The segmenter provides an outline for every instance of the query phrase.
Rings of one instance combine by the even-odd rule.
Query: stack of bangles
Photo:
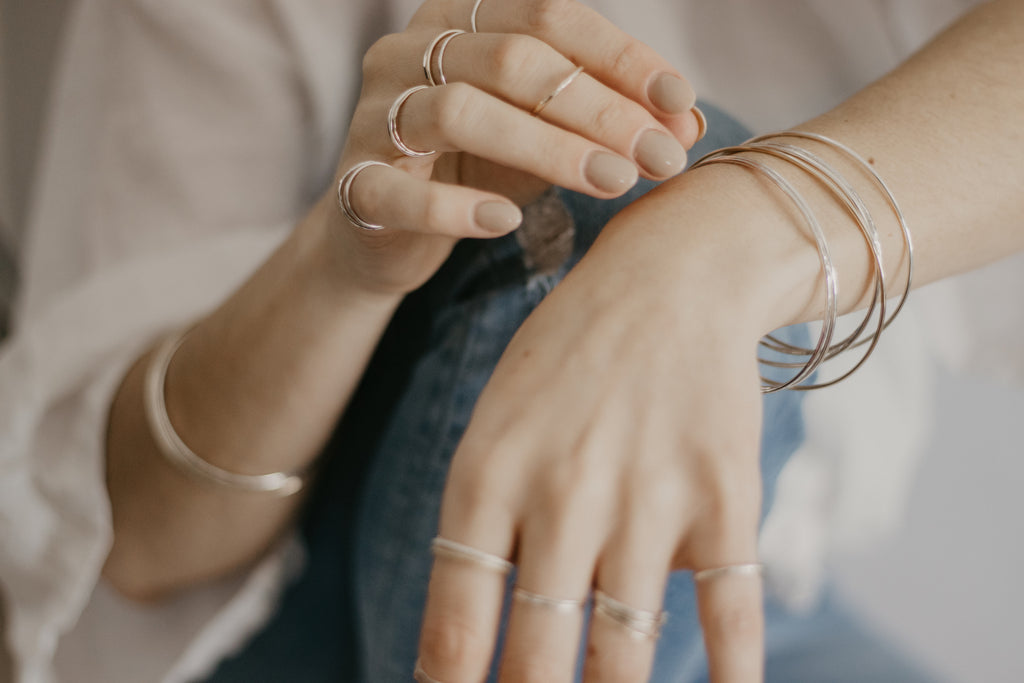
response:
[[[910,231],[899,207],[888,187],[868,162],[844,144],[820,134],[794,130],[754,138],[741,145],[716,150],[695,162],[691,168],[722,163],[738,165],[758,173],[784,193],[794,204],[809,228],[817,245],[825,284],[825,312],[815,348],[806,348],[784,342],[772,333],[761,339],[760,346],[774,353],[798,359],[793,361],[758,358],[759,363],[774,368],[795,369],[796,373],[784,382],[762,376],[762,392],[769,393],[784,389],[807,390],[831,386],[848,377],[861,367],[877,346],[880,336],[902,309],[912,287],[913,269],[913,245]],[[850,334],[834,342],[838,316],[838,278],[824,230],[806,201],[782,175],[758,158],[766,156],[785,162],[816,179],[852,217],[863,235],[871,254],[873,277],[873,296],[862,320]],[[877,225],[865,203],[849,181],[831,165],[806,148],[783,141],[787,139],[810,140],[826,146],[861,168],[884,198],[898,221],[905,247],[906,261],[906,276],[900,296],[894,308],[888,313],[886,273]],[[808,381],[823,363],[846,351],[860,347],[865,348],[854,365],[835,378],[820,382]]]

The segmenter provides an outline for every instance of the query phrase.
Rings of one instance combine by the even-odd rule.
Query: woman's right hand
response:
[[[421,285],[441,265],[459,237],[492,238],[513,231],[522,220],[519,204],[523,206],[553,184],[601,198],[617,197],[633,186],[639,174],[659,180],[679,173],[685,164],[686,150],[700,137],[702,123],[690,85],[658,54],[576,0],[483,0],[476,14],[478,33],[470,32],[475,0],[427,0],[404,32],[383,37],[365,54],[363,86],[332,192],[323,202],[336,202],[337,180],[362,161],[381,161],[391,166],[372,165],[357,173],[349,188],[352,210],[367,222],[384,226],[380,231],[358,228],[338,213],[331,232],[344,242],[340,250],[357,287],[380,294],[403,294]],[[430,64],[431,75],[440,83],[441,65],[447,82],[411,93],[397,112],[397,131],[402,142],[413,150],[437,150],[434,155],[414,157],[403,155],[392,140],[386,123],[393,104],[408,89],[429,84],[423,66],[424,54],[439,35],[451,29],[465,30],[448,41],[440,65],[436,46]],[[585,70],[536,115],[530,113],[579,66]]]

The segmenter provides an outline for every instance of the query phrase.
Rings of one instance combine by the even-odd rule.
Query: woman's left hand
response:
[[[610,223],[583,260],[525,322],[505,352],[482,396],[453,462],[442,503],[440,536],[517,563],[516,589],[559,600],[585,600],[594,589],[638,610],[658,612],[669,571],[756,563],[761,494],[759,470],[761,395],[754,347],[771,320],[760,264],[787,257],[755,241],[756,250],[736,245],[735,201],[690,202],[683,222],[676,192],[701,197],[687,188],[695,176],[713,179],[718,170],[684,175],[630,206]],[[420,646],[421,670],[437,682],[462,683],[485,680],[498,630],[505,587],[504,577],[475,563],[440,554],[434,564]],[[736,572],[697,582],[700,610],[713,681],[760,681],[763,664],[761,583],[756,574]],[[572,682],[584,612],[518,598],[513,605],[502,654],[501,681]],[[649,675],[656,639],[641,636],[606,614],[594,612],[588,636],[585,681],[644,681]]]

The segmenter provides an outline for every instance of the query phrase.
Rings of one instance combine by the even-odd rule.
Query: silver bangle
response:
[[[881,335],[902,309],[912,287],[913,267],[913,244],[908,226],[892,193],[868,162],[843,144],[818,134],[792,130],[754,138],[741,145],[716,150],[694,163],[693,167],[711,163],[730,163],[744,166],[765,176],[794,202],[810,228],[817,243],[826,285],[826,309],[819,341],[813,349],[789,344],[770,334],[761,339],[759,346],[775,353],[804,358],[798,363],[758,357],[758,362],[769,367],[799,369],[795,376],[784,382],[762,377],[762,391],[767,393],[783,389],[808,390],[831,386],[850,376],[865,363],[876,347]],[[838,311],[838,285],[823,231],[804,200],[783,177],[766,165],[750,158],[750,154],[771,156],[799,169],[819,182],[855,221],[870,250],[874,280],[874,292],[863,319],[851,334],[832,344]],[[898,221],[904,241],[907,261],[907,278],[898,303],[887,316],[887,283],[880,238],[877,226],[866,204],[855,189],[838,171],[815,154],[799,146],[778,142],[778,138],[803,138],[824,144],[860,166],[884,196]],[[820,365],[844,352],[865,345],[866,348],[854,365],[834,379],[813,383],[806,382]],[[868,331],[869,323],[877,317],[873,331]]]
[[[803,367],[791,378],[783,382],[775,382],[762,379],[762,393],[770,393],[789,388],[795,388],[808,379],[825,360],[830,347],[838,316],[838,284],[837,273],[823,229],[807,203],[789,182],[773,169],[757,160],[735,155],[733,150],[746,151],[739,148],[728,148],[713,153],[695,162],[694,167],[715,163],[735,164],[759,172],[791,199],[810,229],[817,244],[825,285],[826,301],[822,327],[817,343]]]
[[[163,457],[183,472],[201,481],[240,491],[273,494],[282,497],[292,496],[303,488],[304,480],[300,474],[279,472],[260,475],[247,475],[230,472],[213,465],[196,454],[185,444],[175,430],[168,415],[165,399],[165,384],[167,371],[174,354],[184,341],[186,330],[169,335],[154,351],[145,374],[143,396],[145,412],[155,444]]]

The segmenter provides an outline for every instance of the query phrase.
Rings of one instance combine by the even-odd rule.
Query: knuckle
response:
[[[467,624],[451,618],[425,622],[421,635],[421,649],[438,670],[457,670],[479,660],[482,652],[487,652],[487,646],[480,634],[481,629],[473,628]]]
[[[481,510],[497,507],[510,508],[509,498],[514,495],[507,473],[507,469],[499,464],[503,462],[516,462],[515,452],[509,456],[511,449],[504,446],[494,446],[489,449],[466,449],[465,444],[453,463],[446,495],[456,507],[459,515],[471,516]],[[488,457],[482,457],[480,453],[486,453]]]
[[[449,214],[446,193],[442,187],[432,182],[428,187],[426,191],[421,209],[421,213],[422,219],[426,225],[435,230],[441,230],[445,228],[449,222]]]
[[[555,30],[562,26],[570,7],[570,2],[566,0],[532,0],[527,6],[525,19],[526,27],[532,32],[542,35]]]
[[[362,70],[364,77],[370,77],[378,75],[388,69],[393,67],[396,44],[401,40],[398,34],[387,34],[376,40],[364,54],[362,62]]]
[[[438,96],[434,98],[432,115],[439,131],[448,141],[471,124],[474,116],[476,97],[474,88],[467,84],[459,82],[438,87]]]
[[[615,80],[627,80],[636,73],[646,60],[647,51],[641,43],[634,41],[629,41],[613,55],[608,65],[609,75]]]
[[[647,476],[635,482],[631,488],[630,496],[633,508],[641,511],[645,519],[667,520],[681,517],[685,498],[683,489],[677,479],[671,476]]]
[[[608,134],[615,131],[621,130],[622,127],[628,123],[629,117],[623,107],[616,102],[609,102],[603,104],[594,112],[592,120],[592,127],[601,134]]]
[[[495,82],[515,86],[536,71],[539,51],[537,40],[521,34],[507,34],[497,42],[489,55],[490,62],[488,66],[491,73],[491,77]]]

